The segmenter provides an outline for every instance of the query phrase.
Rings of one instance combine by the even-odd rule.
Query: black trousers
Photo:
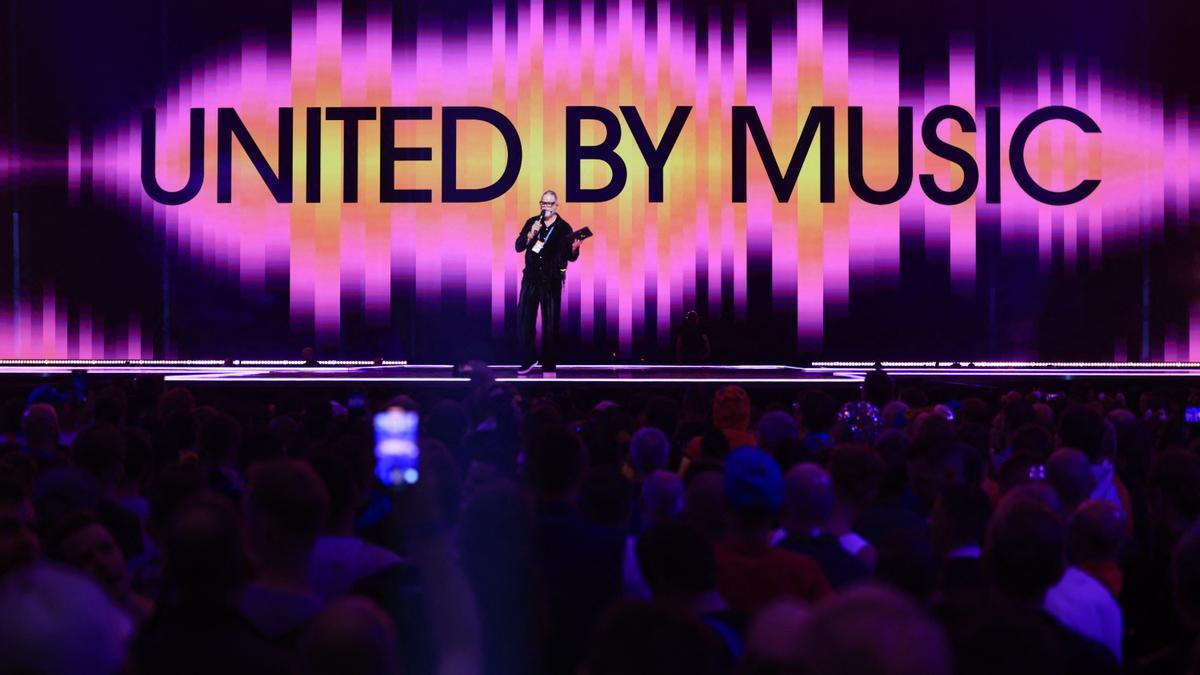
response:
[[[557,352],[560,318],[561,296],[563,284],[562,280],[551,280],[531,279],[526,274],[522,280],[518,304],[518,335],[522,366],[531,365],[537,359],[536,332],[536,319],[539,308],[542,314],[542,353],[541,362],[544,369],[553,370],[557,364]]]

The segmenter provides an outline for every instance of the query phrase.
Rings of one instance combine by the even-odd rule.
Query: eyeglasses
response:
[[[557,202],[551,202],[543,201],[539,203],[542,206],[555,206]]]

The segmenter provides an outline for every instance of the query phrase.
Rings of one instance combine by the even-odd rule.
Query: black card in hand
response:
[[[573,237],[576,240],[584,240],[593,236],[592,231],[588,227],[584,227],[574,232]]]

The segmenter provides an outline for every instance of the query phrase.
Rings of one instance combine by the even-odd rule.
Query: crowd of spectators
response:
[[[875,370],[857,391],[832,388],[758,395],[734,385],[626,393],[596,400],[585,385],[502,385],[476,363],[470,388],[352,397],[278,386],[232,395],[218,387],[191,390],[146,377],[103,383],[81,393],[41,386],[5,403],[0,453],[0,673],[266,673],[556,675],[1082,673],[1200,673],[1200,456],[1184,409],[1197,404],[1185,390],[1117,391],[1075,384],[1063,392],[977,390],[968,396],[932,394]],[[414,487],[388,490],[375,479],[371,415],[391,407],[420,416],[420,479]]]

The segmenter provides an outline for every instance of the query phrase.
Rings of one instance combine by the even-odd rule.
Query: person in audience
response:
[[[1194,525],[1181,536],[1172,553],[1170,573],[1173,607],[1182,627],[1177,638],[1170,643],[1140,660],[1135,671],[1141,675],[1166,675],[1173,673],[1196,672],[1200,662],[1200,574],[1200,525]]]
[[[536,502],[535,536],[539,574],[543,580],[549,612],[549,633],[545,642],[545,667],[554,672],[566,672],[575,668],[584,654],[590,630],[608,605],[620,595],[625,546],[623,533],[597,524],[585,518],[578,508],[580,492],[589,457],[578,438],[559,425],[542,429],[527,442],[525,467]]]
[[[626,601],[610,609],[596,628],[583,671],[589,675],[717,675],[722,673],[719,640],[699,619],[674,607],[642,601]]]
[[[1071,448],[1060,448],[1049,455],[1045,465],[1045,477],[1056,491],[1064,513],[1069,517],[1081,503],[1088,499],[1093,492],[1096,480],[1087,456],[1081,451]]]
[[[870,448],[861,445],[845,444],[834,447],[829,457],[829,470],[835,494],[834,510],[828,525],[829,531],[836,536],[845,550],[860,560],[869,569],[873,569],[877,558],[877,548],[855,531],[861,516],[868,511],[876,499],[885,473],[885,466],[878,454]]]
[[[42,673],[58,675],[115,675],[126,672],[126,650],[134,632],[132,620],[91,579],[69,568],[39,561],[0,577],[0,673]]]
[[[730,449],[735,450],[743,446],[754,445],[757,441],[755,434],[748,430],[751,414],[750,400],[744,389],[735,385],[728,385],[720,389],[714,394],[712,402],[712,426],[726,437]],[[693,459],[700,458],[700,439],[694,437],[685,450],[686,457]]]
[[[79,513],[65,519],[57,525],[47,541],[46,553],[48,558],[74,568],[86,574],[102,587],[116,603],[126,610],[134,623],[139,624],[145,621],[153,611],[153,601],[131,589],[130,578],[122,552],[105,526],[89,513]]]
[[[729,515],[728,526],[722,541],[715,547],[720,590],[731,606],[743,612],[753,613],[775,599],[790,597],[814,603],[830,593],[829,583],[813,557],[770,546],[774,522],[782,505],[784,484],[783,476],[772,458],[756,448],[741,448],[731,454],[725,465],[724,495]]]
[[[484,672],[490,675],[519,675],[542,672],[542,642],[549,633],[547,598],[539,576],[531,504],[515,484],[502,480],[479,492],[466,504],[459,533],[464,572],[479,604]]]
[[[1096,409],[1092,406],[1076,404],[1067,408],[1059,419],[1058,442],[1060,447],[1073,448],[1081,451],[1088,457],[1095,480],[1090,498],[1107,500],[1118,506],[1126,513],[1133,512],[1128,491],[1115,471],[1113,463],[1115,456],[1115,433]],[[1110,433],[1114,436],[1110,448],[1105,442],[1105,436]]]
[[[943,488],[935,505],[932,518],[931,533],[939,560],[937,590],[944,596],[970,595],[974,600],[984,593],[987,584],[982,561],[982,547],[987,527],[992,514],[991,504],[986,494],[978,487],[964,484],[951,484]]]
[[[725,484],[724,467],[707,467],[691,476],[684,478],[684,504],[679,518],[703,533],[710,542],[716,543],[722,540],[726,530]]]
[[[1120,566],[1121,554],[1126,542],[1126,517],[1117,506],[1103,500],[1086,500],[1075,509],[1068,523],[1068,546],[1067,551],[1069,563],[1093,577],[1107,589],[1114,599],[1120,599],[1124,572]]]
[[[1117,673],[1117,660],[1109,650],[1066,627],[1044,609],[1047,591],[1063,576],[1065,531],[1057,509],[1026,493],[1014,492],[1001,500],[989,526],[984,547],[984,560],[994,593],[989,604],[942,616],[943,623],[951,633],[958,667],[962,672],[983,673]]]
[[[792,468],[785,477],[784,496],[780,520],[786,535],[777,545],[782,548],[811,556],[817,561],[833,589],[839,589],[870,576],[870,570],[863,561],[846,550],[835,535],[828,528],[834,512],[834,493],[832,481],[825,470],[814,464],[801,464]]]
[[[249,566],[243,547],[243,535],[236,511],[226,498],[210,494],[199,494],[177,509],[162,538],[166,562],[163,592],[156,609],[139,634],[132,651],[137,673],[192,675],[219,673],[254,675],[266,673],[286,674],[291,668],[289,652],[266,638],[240,610],[238,597],[247,577]]]
[[[62,445],[57,412],[53,406],[45,403],[36,403],[26,408],[21,418],[21,430],[23,441],[22,450],[34,460],[39,472],[43,472],[49,469],[67,463],[67,455]]]
[[[330,495],[319,477],[304,461],[286,459],[262,463],[251,469],[245,499],[245,515],[248,548],[255,572],[253,581],[243,589],[238,600],[239,609],[261,633],[284,648],[292,649],[309,622],[321,608],[322,600],[312,586],[313,551],[328,517]]]
[[[816,390],[804,393],[799,405],[801,426],[804,433],[801,439],[801,443],[808,456],[822,460],[826,451],[833,446],[831,431],[836,422],[837,406],[833,399],[823,391]]]
[[[330,673],[345,675],[398,675],[400,671],[397,653],[395,630],[389,618],[376,605],[365,599],[351,596],[332,600],[313,620],[299,644],[298,675],[324,675]]]
[[[92,510],[117,541],[126,559],[131,559],[143,553],[144,543],[141,521],[137,515],[121,507],[117,501],[120,495],[118,487],[122,475],[126,450],[125,438],[117,428],[105,423],[99,423],[84,429],[76,436],[71,448],[72,457],[76,465],[85,471],[95,483],[97,491],[97,500],[77,510]],[[46,525],[53,527],[57,519],[51,519]]]
[[[1121,604],[1128,631],[1124,647],[1126,662],[1135,662],[1148,657],[1176,643],[1184,637],[1185,631],[1174,609],[1170,581],[1172,551],[1179,540],[1200,518],[1200,456],[1189,450],[1175,447],[1158,454],[1153,463],[1148,478],[1149,537],[1143,548],[1131,554],[1124,564]]]
[[[656,427],[648,426],[636,431],[629,440],[629,458],[626,467],[626,477],[637,484],[653,473],[667,468],[670,455],[670,443],[665,433]]]
[[[782,451],[789,443],[798,443],[800,439],[800,432],[794,416],[786,411],[777,410],[765,413],[759,420],[757,429],[758,447],[779,460]]]
[[[197,446],[200,462],[208,474],[210,489],[219,494],[225,495],[236,503],[241,500],[244,487],[239,467],[239,454],[242,432],[240,424],[232,416],[222,412],[213,410],[199,425],[197,432]]]
[[[672,606],[698,618],[715,633],[723,647],[725,671],[730,671],[743,655],[745,635],[750,616],[730,607],[718,589],[718,574],[713,547],[700,532],[685,524],[673,521],[665,521],[654,525],[638,538],[636,546],[637,562],[652,598],[657,602]]]
[[[928,617],[916,603],[901,594],[880,585],[868,584],[852,588],[816,607],[809,618],[801,624],[796,647],[797,672],[813,675],[951,675],[953,663],[948,641],[942,629]]]
[[[356,585],[376,575],[386,574],[389,568],[404,566],[404,560],[389,549],[367,542],[353,533],[354,513],[366,503],[368,477],[355,470],[355,462],[344,454],[345,448],[318,453],[311,461],[311,465],[321,479],[329,496],[328,518],[322,533],[317,539],[312,551],[310,572],[313,591],[325,601],[350,592]]]
[[[1102,582],[1072,563],[1065,568],[1061,578],[1045,594],[1044,609],[1064,625],[1079,634],[1105,646],[1120,663],[1122,659],[1123,624],[1121,609],[1110,591]],[[1068,523],[1068,539],[1073,542],[1083,537],[1086,530],[1097,524],[1092,520],[1099,514],[1077,510]],[[1116,510],[1115,522],[1123,527],[1124,523],[1123,516],[1117,506],[1105,500],[1093,500],[1094,505],[1103,505]]]
[[[40,540],[38,535],[34,505],[27,489],[24,485],[8,476],[0,476],[0,579],[15,570],[37,560],[41,553]]]

